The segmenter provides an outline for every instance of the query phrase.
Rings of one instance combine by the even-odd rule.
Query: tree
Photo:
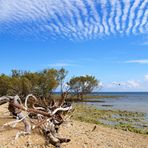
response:
[[[46,69],[40,72],[31,72],[16,70],[12,70],[12,74],[9,76],[3,75],[5,74],[0,75],[0,95],[15,95],[17,94],[22,97],[22,98],[26,96],[27,94],[32,93],[39,97],[43,97],[45,98],[49,97],[50,93],[59,85],[58,78],[58,71],[55,69]]]
[[[76,96],[77,94],[77,99],[83,99],[83,96],[90,93],[98,86],[99,82],[94,76],[85,75],[87,76],[83,76],[75,77],[71,78],[69,82],[68,83],[69,86],[72,93],[73,92]]]
[[[39,73],[39,77],[38,84],[37,88],[39,95],[46,98],[49,97],[50,93],[52,93],[55,88],[57,88],[58,84],[57,77],[57,70],[53,69],[46,69],[44,70]]]
[[[39,90],[39,86],[41,74],[38,72],[33,73],[31,72],[25,72],[24,75],[25,79],[26,78],[30,81],[31,85],[31,93],[32,93],[37,96],[39,96],[40,93],[38,92]]]
[[[9,83],[10,79],[9,76],[4,75],[6,74],[1,74],[0,77],[0,96],[6,95],[9,88]]]
[[[32,84],[30,80],[25,77],[22,77],[20,81],[21,81],[21,94],[24,98],[25,97],[29,94],[32,93]]]
[[[67,71],[63,68],[62,68],[58,71],[58,75],[57,79],[58,79],[61,91],[61,95],[63,92],[63,90],[64,80],[68,73],[68,71]]]
[[[11,73],[12,77],[17,77],[18,78],[22,76],[24,72],[20,70],[13,69],[12,71],[11,69]]]
[[[46,69],[42,70],[43,71],[33,73],[29,72],[25,72],[23,77],[27,78],[31,83],[32,87],[31,85],[31,93],[35,94],[36,96],[41,97],[48,98],[51,92],[58,86],[57,75],[58,71],[55,69]]]
[[[28,94],[31,93],[31,89],[32,85],[31,83],[27,78],[23,77],[17,78],[19,77],[12,77],[9,82],[9,87],[7,93],[7,94],[12,95],[16,95],[17,93],[20,97],[24,97]]]

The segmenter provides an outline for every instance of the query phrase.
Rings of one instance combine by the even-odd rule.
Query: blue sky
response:
[[[73,76],[76,76],[88,74],[96,76],[102,83],[102,91],[148,91],[148,0],[37,0],[1,0],[0,5],[0,73],[10,74],[11,69],[17,69],[35,71],[39,71],[45,68],[59,68],[63,67],[69,71],[67,78],[67,80]]]

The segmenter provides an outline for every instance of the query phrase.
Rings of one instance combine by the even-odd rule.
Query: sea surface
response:
[[[100,102],[87,102],[86,104],[92,105],[99,109],[110,110],[119,110],[126,111],[141,112],[146,113],[148,116],[148,92],[101,92],[99,93],[92,93],[92,95],[109,96],[116,96],[116,98],[106,98],[98,99],[102,101]],[[95,99],[92,98],[91,100],[99,100],[95,98]]]

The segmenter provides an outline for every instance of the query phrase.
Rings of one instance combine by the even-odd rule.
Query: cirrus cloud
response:
[[[72,67],[79,66],[75,64],[63,63],[55,63],[47,65],[50,67]]]
[[[133,60],[125,61],[125,63],[131,63],[144,64],[148,64],[148,59],[144,59],[140,60]]]

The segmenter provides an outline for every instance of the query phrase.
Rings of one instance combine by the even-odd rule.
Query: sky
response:
[[[148,0],[0,0],[0,73],[10,74],[12,69],[26,70],[31,71],[40,71],[46,68],[54,68],[59,69],[63,66],[69,72],[66,81],[68,81],[72,76],[89,75],[93,75],[99,80],[102,87],[101,91],[148,91]]]

